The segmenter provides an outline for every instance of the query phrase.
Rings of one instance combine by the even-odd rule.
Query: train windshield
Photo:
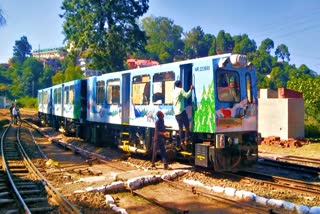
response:
[[[224,102],[240,102],[240,78],[238,73],[234,71],[220,70],[218,70],[217,75],[217,87],[218,97],[219,101]]]

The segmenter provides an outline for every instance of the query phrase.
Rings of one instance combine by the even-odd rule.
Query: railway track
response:
[[[94,155],[94,153],[91,153],[84,150],[82,150],[76,147],[71,144],[65,143],[61,140],[62,141],[58,140],[56,143],[60,144],[62,146],[66,149],[70,149],[71,150],[75,153],[80,153],[86,157],[87,158],[94,158],[94,161],[101,162],[99,163],[104,163],[108,162],[102,157],[98,155]],[[267,180],[271,178],[260,178],[255,181],[255,183],[265,184],[265,186],[274,186],[279,185],[276,187],[281,187],[282,184],[285,188],[285,186],[289,189],[291,189],[293,185],[294,186],[300,186],[300,191],[306,193],[306,192],[302,185],[305,185],[303,184],[289,184],[289,182],[284,180],[280,181],[279,181],[281,178],[274,179],[276,177],[272,178],[273,182],[268,183]],[[169,206],[167,207],[166,208],[167,204],[163,203],[155,198],[150,197],[139,190],[133,192],[134,194],[147,200],[164,208],[173,212],[182,213],[187,213],[188,209],[176,209]],[[197,193],[199,194],[202,192],[197,190]],[[117,164],[116,166],[115,164],[115,168],[118,168]],[[213,195],[208,197],[213,198]],[[315,192],[316,195],[319,192]],[[205,194],[203,194],[203,197],[205,197]],[[309,187],[308,187],[310,189],[314,189]],[[110,166],[110,162],[109,161],[109,166]],[[271,183],[275,183],[276,184],[271,184]],[[262,211],[266,211],[267,213],[267,210]]]
[[[244,203],[240,203],[236,200],[232,200],[224,197],[206,193],[195,187],[191,187],[186,185],[181,184],[177,184],[177,182],[171,182],[170,180],[164,179],[163,181],[167,184],[166,188],[170,188],[172,192],[183,191],[189,192],[187,193],[196,197],[201,197],[206,198],[213,201],[226,204],[226,206],[230,206],[239,208],[243,210],[247,210],[250,213],[269,213],[270,209],[266,208],[256,207],[249,204]],[[170,203],[165,202],[162,200],[157,198],[151,197],[145,192],[142,190],[137,190],[126,189],[131,192],[133,197],[143,198],[143,199],[148,201],[156,206],[158,206],[170,212],[175,213],[189,213],[188,205],[183,206],[179,207],[175,207]],[[105,164],[111,167],[124,173],[126,169],[119,168],[119,164],[113,164],[109,162],[103,157],[78,148],[70,144],[63,142],[63,140],[58,140],[53,142],[65,149],[73,150],[73,152],[82,156],[88,159],[94,160],[95,163]],[[153,192],[157,188],[157,184],[153,184]],[[36,126],[32,125],[33,128],[37,128]],[[195,193],[195,189],[197,189],[196,195]],[[160,189],[163,187],[161,186],[158,188]],[[140,198],[135,200],[141,200]],[[192,213],[192,207],[191,210]]]
[[[34,165],[30,159],[22,146],[19,137],[21,124],[17,127],[7,126],[2,136],[1,141],[2,169],[3,173],[1,177],[1,181],[0,188],[1,188],[0,201],[1,206],[0,213],[81,213],[81,211],[61,195],[45,178]]]
[[[273,176],[262,173],[260,173],[252,171],[243,171],[236,173],[237,176],[241,176],[242,179],[248,179],[256,183],[261,183],[259,184],[271,186],[276,188],[280,188],[292,190],[297,191],[295,192],[305,193],[309,195],[319,195],[320,193],[320,185],[315,183],[296,180],[290,179],[277,176]]]
[[[316,159],[298,157],[294,158],[288,158],[290,157],[286,158],[278,158],[274,159],[268,158],[260,158],[259,163],[259,164],[264,165],[272,166],[275,167],[279,167],[285,169],[293,170],[294,171],[307,173],[314,176],[319,176],[320,178],[320,160]],[[316,165],[309,165],[317,162],[315,161],[319,161],[319,165],[315,166]],[[293,159],[296,163],[291,162]],[[296,161],[301,160],[298,162]]]
[[[286,162],[290,163],[294,163],[300,165],[310,166],[311,167],[318,168],[320,172],[320,159],[318,158],[313,158],[303,157],[291,155],[281,155],[273,153],[267,152],[259,152],[259,157],[261,157],[265,159],[272,159],[278,161]]]

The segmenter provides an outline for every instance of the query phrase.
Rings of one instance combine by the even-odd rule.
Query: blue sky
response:
[[[304,64],[320,74],[320,44],[319,40],[320,36],[320,0],[314,0],[216,0],[150,0],[149,4],[150,8],[146,16],[152,15],[157,16],[167,17],[173,20],[176,25],[180,25],[185,32],[189,31],[194,27],[201,26],[205,33],[209,33],[216,36],[221,29],[232,35],[248,34],[249,38],[255,40],[258,47],[263,39],[269,38],[273,40],[276,46],[280,44],[286,44],[291,54],[291,59],[290,64],[295,64],[297,67]],[[0,7],[7,21],[6,25],[0,28],[0,63],[7,62],[12,55],[12,51],[16,40],[20,40],[21,36],[26,36],[33,49],[62,47],[64,36],[62,32],[62,28],[63,20],[58,16],[63,12],[59,9],[63,0],[0,0]]]

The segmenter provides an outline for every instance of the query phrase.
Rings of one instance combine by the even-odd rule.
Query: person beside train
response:
[[[16,125],[17,125],[17,120],[18,114],[17,109],[15,104],[14,103],[12,110],[13,120],[13,124]]]
[[[158,118],[155,123],[155,129],[153,145],[152,154],[152,168],[155,168],[155,164],[157,152],[158,147],[160,149],[160,153],[162,161],[164,165],[164,169],[168,170],[170,169],[168,164],[166,156],[165,139],[167,137],[169,137],[169,133],[167,131],[166,133],[166,128],[172,128],[169,126],[165,126],[164,121],[164,114],[160,111],[159,110],[156,114],[156,115]]]
[[[182,83],[180,80],[176,80],[178,81],[175,81],[175,88],[173,94],[173,101],[174,111],[175,117],[179,127],[179,133],[180,141],[178,141],[178,147],[180,150],[180,146],[183,150],[186,150],[186,146],[189,144],[190,130],[189,121],[187,113],[186,114],[184,99],[186,99],[190,97],[192,93],[193,87],[193,85],[190,85],[189,91],[187,93],[182,87]],[[183,137],[183,134],[183,126],[185,129],[185,133]]]
[[[10,107],[10,112],[11,120],[11,124],[15,123],[14,122],[13,111],[12,111],[14,107],[14,103],[12,103],[12,105]]]

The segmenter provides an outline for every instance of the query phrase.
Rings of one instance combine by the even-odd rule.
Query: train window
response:
[[[248,103],[252,103],[253,100],[252,95],[252,82],[251,77],[249,73],[248,73],[245,75],[246,79],[246,87],[247,97]]]
[[[54,90],[54,104],[61,104],[61,97],[62,93],[61,88],[57,88],[55,89]]]
[[[97,81],[96,86],[97,89],[96,94],[96,100],[97,98],[96,103],[98,105],[102,105],[105,97],[104,89],[105,87],[105,82],[103,81]]]
[[[41,104],[43,103],[43,92],[39,92],[38,95],[38,103]]]
[[[107,82],[107,104],[120,104],[120,79],[114,79],[116,80],[111,80]]]
[[[174,72],[170,71],[171,72],[166,72],[155,74],[153,77],[153,91],[152,100],[154,104],[172,104],[172,93],[174,89],[174,81],[175,77]]]
[[[231,71],[222,70],[218,70],[217,75],[217,89],[218,97],[219,101],[224,102],[240,102],[240,80],[239,75],[237,72]]]
[[[69,104],[69,86],[65,86],[64,89],[64,104]]]
[[[74,86],[72,86],[74,85],[70,86],[69,93],[69,100],[70,104],[74,104]]]
[[[43,94],[43,104],[48,104],[48,93],[46,90]]]
[[[133,104],[138,105],[148,105],[150,101],[150,76],[148,75],[139,75],[141,76],[137,76],[133,77],[132,90],[132,100]]]

